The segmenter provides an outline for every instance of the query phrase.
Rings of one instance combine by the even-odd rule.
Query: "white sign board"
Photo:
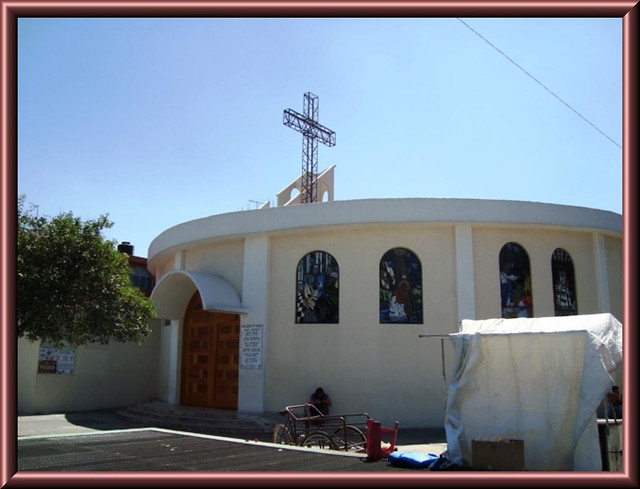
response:
[[[247,369],[258,369],[262,368],[263,347],[263,324],[258,324],[256,325],[241,325],[240,346],[240,367]]]
[[[53,373],[70,375],[74,372],[75,354],[75,350],[67,350],[51,347],[41,346],[39,355],[38,368],[38,373]]]

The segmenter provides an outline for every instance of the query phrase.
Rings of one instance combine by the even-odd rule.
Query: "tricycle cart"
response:
[[[273,443],[338,450],[353,451],[366,451],[366,428],[369,417],[367,413],[359,413],[324,415],[312,404],[288,405],[282,413],[286,418],[286,422],[277,424],[274,428],[273,435]]]

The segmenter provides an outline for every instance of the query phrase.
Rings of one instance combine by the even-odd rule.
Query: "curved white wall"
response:
[[[158,235],[149,248],[149,267],[159,278],[179,264],[188,270],[218,274],[234,286],[248,312],[242,316],[243,324],[263,324],[265,333],[264,369],[240,373],[240,410],[278,411],[286,404],[304,402],[317,385],[323,385],[334,399],[334,412],[367,412],[387,425],[398,419],[402,426],[442,426],[444,402],[440,339],[418,337],[422,334],[448,334],[456,331],[461,318],[481,319],[501,316],[498,259],[503,244],[515,240],[529,253],[535,317],[554,315],[550,257],[558,246],[569,252],[575,265],[579,313],[610,312],[622,320],[622,216],[610,212],[567,206],[522,202],[445,199],[375,199],[358,201],[342,201],[229,213],[180,224]],[[379,261],[385,252],[394,247],[410,248],[422,263],[424,324],[379,324]],[[340,319],[338,324],[295,324],[295,285],[297,263],[305,254],[317,250],[329,252],[340,266]],[[445,360],[454,358],[448,340],[444,342]]]
[[[622,229],[622,216],[611,212],[578,207],[529,202],[464,199],[365,199],[357,200],[328,202],[228,213],[195,220],[180,224],[165,231],[152,241],[148,251],[149,268],[154,270],[158,266],[155,262],[162,259],[162,255],[181,249],[197,247],[213,240],[237,238],[255,233],[270,233],[348,225],[387,224],[415,222],[430,223],[486,223],[535,225],[593,229],[620,234]]]

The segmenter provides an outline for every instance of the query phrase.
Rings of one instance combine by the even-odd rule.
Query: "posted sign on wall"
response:
[[[41,347],[40,350],[38,366],[38,373],[50,373],[65,374],[69,375],[73,373],[75,360],[75,350],[66,350],[50,347]]]
[[[240,367],[247,369],[258,369],[262,368],[263,347],[263,327],[262,323],[257,325],[241,325],[240,346]]]

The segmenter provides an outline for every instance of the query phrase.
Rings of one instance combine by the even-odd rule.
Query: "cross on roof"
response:
[[[307,91],[304,95],[303,115],[289,108],[284,111],[283,121],[284,125],[291,127],[303,134],[303,159],[301,185],[301,203],[308,203],[317,202],[317,192],[316,183],[318,159],[318,141],[330,147],[335,145],[336,139],[335,132],[318,123],[319,102],[317,96]]]

